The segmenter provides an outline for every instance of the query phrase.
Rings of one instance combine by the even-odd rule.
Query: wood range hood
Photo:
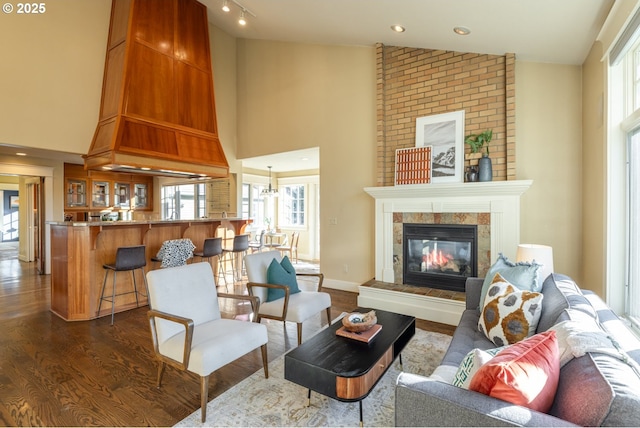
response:
[[[105,64],[99,121],[88,154],[84,156],[85,169],[196,178],[217,178],[229,176],[229,166],[218,137],[206,6],[195,0],[113,0]]]

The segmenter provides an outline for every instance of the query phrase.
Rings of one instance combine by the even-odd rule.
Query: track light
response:
[[[230,3],[232,3],[239,8],[241,12],[238,22],[239,25],[243,26],[247,25],[247,15],[251,15],[254,19],[256,15],[246,8],[236,0],[223,0],[222,10],[225,12],[230,12],[231,8],[230,7]]]

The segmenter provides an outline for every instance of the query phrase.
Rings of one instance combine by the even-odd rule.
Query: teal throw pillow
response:
[[[540,292],[543,285],[538,281],[538,271],[543,266],[535,262],[522,262],[514,263],[508,260],[503,254],[499,254],[497,261],[490,267],[484,279],[478,309],[482,310],[487,292],[491,285],[493,279],[498,272],[502,277],[520,290]]]
[[[297,282],[295,270],[291,262],[286,255],[279,264],[276,259],[273,259],[267,271],[267,283],[272,284],[284,285],[289,287],[290,291],[290,295],[300,292]],[[285,296],[285,291],[280,289],[275,289],[269,288],[266,301],[268,302],[280,299]]]

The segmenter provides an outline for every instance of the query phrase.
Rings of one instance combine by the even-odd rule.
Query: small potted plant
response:
[[[472,153],[476,153],[480,151],[486,146],[486,152],[482,154],[482,158],[478,161],[479,169],[478,176],[480,181],[492,181],[492,169],[491,160],[489,157],[489,144],[492,139],[493,134],[493,130],[487,130],[478,134],[471,134],[465,138],[465,143],[469,145],[471,148]]]

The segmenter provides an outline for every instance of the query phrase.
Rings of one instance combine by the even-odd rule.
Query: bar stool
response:
[[[138,293],[148,297],[148,288],[143,268],[146,266],[145,245],[138,245],[140,246],[119,247],[116,252],[116,259],[114,263],[104,264],[105,273],[100,301],[98,309],[98,315],[100,312],[102,303],[104,300],[111,302],[112,307],[111,316],[111,326],[114,322],[115,302],[116,296],[134,293],[136,298],[136,307],[139,307]],[[116,279],[118,271],[131,271],[133,277],[134,291],[132,291],[116,294]],[[137,288],[135,273],[136,269],[142,269],[142,273],[147,294],[140,293]],[[105,297],[106,284],[109,271],[113,271],[113,286],[111,298]]]
[[[227,254],[231,254],[232,274],[233,272],[234,284],[236,280],[236,271],[235,264],[236,254],[240,254],[243,256],[249,248],[249,234],[243,234],[234,236],[233,241],[233,248],[229,249],[223,249],[223,261]],[[244,262],[244,257],[241,257],[240,282],[242,279],[242,273]]]
[[[221,273],[225,283],[225,286],[227,286],[226,280],[222,266],[221,260],[221,256],[223,252],[222,243],[222,237],[215,237],[213,238],[205,238],[203,246],[203,250],[194,252],[194,256],[200,257],[202,261],[206,258],[209,263],[212,257],[218,257],[218,275],[217,282],[219,286]]]

